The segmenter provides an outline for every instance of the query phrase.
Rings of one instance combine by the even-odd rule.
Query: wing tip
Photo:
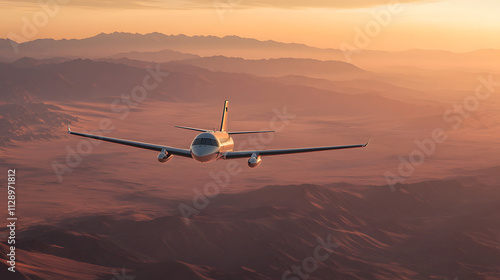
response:
[[[363,145],[363,147],[365,147],[369,145],[371,141],[371,139],[370,137],[366,144]]]
[[[71,133],[71,131],[69,123],[67,126],[67,131],[70,135]]]

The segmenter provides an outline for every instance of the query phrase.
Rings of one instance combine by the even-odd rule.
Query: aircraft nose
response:
[[[207,149],[207,147],[201,146],[193,146],[192,149],[192,154],[199,157],[205,156],[211,153],[212,152],[211,150],[213,149]]]
[[[199,145],[201,146],[193,146],[191,149],[191,153],[194,159],[200,162],[209,162],[215,160],[217,156],[217,147],[203,146]]]

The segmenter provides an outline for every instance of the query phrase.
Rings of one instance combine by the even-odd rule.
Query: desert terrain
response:
[[[1,268],[2,279],[304,279],[340,279],[500,279],[500,245],[499,202],[500,68],[497,64],[500,50],[489,50],[461,53],[433,50],[414,50],[402,52],[363,51],[348,62],[340,50],[230,36],[225,37],[119,33],[115,32],[82,39],[61,40],[41,39],[18,44],[6,39],[0,39],[0,163],[4,172],[15,167],[17,183],[17,276]],[[202,164],[179,156],[165,164],[158,163],[155,152],[67,135],[67,124],[73,130],[187,149],[197,132],[176,129],[174,125],[212,129],[219,126],[223,100],[229,100],[228,129],[234,131],[275,129],[274,135],[234,135],[236,149],[270,149],[370,143],[366,148],[295,155],[265,157],[257,169],[248,168],[246,158]],[[143,86],[146,76],[155,85],[138,94],[137,87]],[[321,260],[314,259],[316,247],[326,242]],[[9,249],[3,242],[0,257],[6,260]],[[2,241],[8,237],[7,228],[1,228]],[[11,51],[14,43],[19,51]]]

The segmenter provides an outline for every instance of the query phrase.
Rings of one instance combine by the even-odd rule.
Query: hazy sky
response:
[[[346,46],[368,49],[399,50],[418,48],[463,51],[487,48],[500,48],[500,0],[409,0],[403,1],[363,0],[313,0],[309,1],[287,0],[215,0],[173,0],[169,1],[149,0],[45,0],[38,1],[26,0],[0,0],[0,15],[2,22],[0,29],[0,37],[32,40],[38,38],[81,38],[93,36],[102,32],[108,33],[116,31],[139,33],[161,32],[167,34],[208,35],[236,35],[265,40],[269,39],[286,42],[296,42],[324,48],[339,48]],[[376,14],[385,16],[376,21]]]

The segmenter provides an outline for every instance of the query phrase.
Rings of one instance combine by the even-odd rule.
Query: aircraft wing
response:
[[[74,135],[105,141],[135,147],[145,149],[157,151],[161,151],[164,149],[170,154],[191,158],[191,154],[190,150],[184,149],[165,146],[146,143],[138,142],[127,140],[115,138],[105,137],[104,136],[88,134],[84,133],[74,132],[70,130],[68,125],[68,133]]]
[[[234,151],[225,153],[224,159],[228,159],[241,158],[250,157],[254,154],[262,156],[281,155],[287,154],[302,153],[321,151],[332,150],[366,147],[370,141],[365,144],[337,146],[314,147],[302,148],[286,149],[266,150],[241,151]]]

